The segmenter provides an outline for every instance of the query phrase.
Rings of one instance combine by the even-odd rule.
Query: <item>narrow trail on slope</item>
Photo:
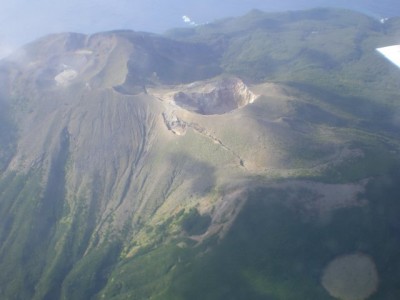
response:
[[[238,153],[237,153],[232,149],[226,145],[219,139],[208,132],[207,130],[196,123],[190,122],[191,123],[186,123],[187,127],[191,128],[196,132],[209,139],[214,143],[220,145],[221,147],[222,148],[230,153],[239,160],[239,163],[240,167],[247,169],[245,165],[244,161]]]

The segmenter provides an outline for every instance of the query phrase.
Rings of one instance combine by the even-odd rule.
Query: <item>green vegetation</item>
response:
[[[46,259],[42,254],[46,252],[48,245],[48,239],[42,239],[42,243],[38,243],[39,238],[42,238],[43,228],[48,219],[39,217],[40,205],[39,196],[41,192],[38,174],[32,174],[28,177],[12,175],[4,179],[2,184],[0,193],[1,197],[0,212],[1,227],[0,236],[1,245],[0,252],[1,269],[5,271],[0,274],[0,281],[2,286],[1,297],[5,299],[13,299],[14,295],[18,295],[22,298],[31,298],[33,289],[36,281],[40,278],[42,268]]]
[[[252,193],[246,206],[228,235],[212,252],[203,255],[186,265],[180,266],[165,299],[331,299],[320,283],[322,270],[331,259],[342,254],[362,252],[371,255],[377,264],[381,284],[378,293],[371,299],[389,299],[400,296],[397,282],[400,266],[397,252],[400,246],[399,229],[397,218],[400,212],[398,183],[400,179],[399,171],[374,180],[368,185],[365,195],[369,204],[364,207],[339,209],[332,213],[328,223],[303,218],[295,209],[285,205],[285,198],[291,195],[280,190],[268,189],[260,189]]]
[[[217,244],[211,239],[199,246],[194,246],[188,241],[177,240],[142,255],[121,261],[111,275],[106,288],[99,294],[99,298],[116,299],[123,299],[131,297],[135,299],[304,299],[332,299],[320,284],[323,270],[330,261],[338,256],[350,253],[365,253],[371,256],[377,265],[380,282],[378,292],[370,299],[389,299],[400,296],[397,282],[400,266],[397,255],[400,242],[397,217],[400,213],[399,188],[400,173],[394,168],[393,172],[370,181],[364,194],[359,196],[367,199],[368,205],[361,207],[343,208],[333,211],[327,221],[316,218],[306,218],[297,210],[301,207],[288,205],[286,200],[292,197],[307,197],[308,193],[286,191],[275,189],[260,188],[253,191],[233,227],[225,238]],[[183,242],[187,247],[176,247]]]
[[[222,52],[221,65],[225,72],[237,75],[251,82],[273,81],[302,83],[314,88],[322,88],[323,94],[327,92],[369,99],[373,102],[391,102],[400,87],[395,75],[395,68],[385,61],[374,49],[383,45],[396,43],[396,30],[387,30],[390,25],[383,25],[377,20],[349,11],[326,9],[317,9],[305,12],[293,12],[273,14],[254,11],[240,18],[227,20],[184,31],[172,31],[168,35],[179,40],[205,43]],[[358,109],[362,108],[357,104]]]
[[[5,171],[16,150],[19,123],[9,113],[13,102],[19,118],[33,115],[34,101],[27,106],[24,97],[12,100],[0,102],[0,279],[0,299],[154,299],[159,300],[216,299],[331,299],[321,284],[321,275],[325,266],[337,256],[361,252],[370,256],[376,264],[380,278],[379,290],[371,299],[398,299],[400,295],[399,281],[400,215],[399,129],[398,116],[400,111],[398,71],[375,52],[375,47],[397,42],[399,20],[393,20],[384,25],[368,17],[347,11],[319,9],[310,11],[270,14],[254,11],[246,16],[173,32],[164,37],[128,32],[114,33],[134,43],[135,50],[128,63],[130,74],[123,85],[116,88],[128,95],[120,95],[109,89],[104,93],[82,83],[60,92],[56,89],[41,93],[34,83],[17,94],[47,99],[50,106],[62,105],[60,116],[69,115],[60,136],[50,137],[57,129],[42,132],[44,145],[30,170]],[[230,112],[224,120],[213,116],[195,116],[185,136],[168,135],[160,117],[165,105],[147,95],[135,98],[129,95],[139,85],[178,84],[221,75],[235,74],[251,84],[270,82],[279,83],[287,103],[267,104],[267,96],[235,114]],[[309,189],[295,190],[262,186],[264,182],[271,182],[268,171],[257,167],[275,153],[280,153],[277,174],[329,183],[349,183],[368,178],[367,190],[358,196],[366,201],[364,206],[340,207],[323,216],[305,215],[308,209],[293,200],[316,200]],[[196,236],[208,232],[213,218],[221,212],[225,222],[230,217],[217,202],[223,195],[225,190],[242,189],[248,200],[227,232],[222,231],[199,242]],[[84,159],[76,163],[72,154],[82,155],[86,148],[80,148],[92,134],[101,139],[110,133],[90,155],[109,154],[103,163],[112,169],[108,174],[86,174]],[[79,135],[87,129],[81,127],[94,109],[101,105],[102,118],[96,115],[85,136]],[[82,95],[80,104],[71,109],[64,96]],[[139,149],[123,148],[136,154],[117,155],[119,144],[137,146]],[[58,123],[57,114],[50,114],[46,126]],[[88,181],[74,190],[69,185],[83,178]],[[198,122],[208,123],[204,131],[191,129]],[[78,107],[90,101],[86,97],[95,99],[80,115]],[[13,88],[23,90],[24,78],[20,78]],[[115,76],[104,71],[97,80]],[[124,111],[136,111],[124,121]],[[127,182],[115,182],[117,173]],[[276,175],[279,182],[284,182],[288,177]],[[248,164],[259,152],[267,152]],[[257,152],[254,145],[266,146]],[[118,143],[132,138],[134,143]]]

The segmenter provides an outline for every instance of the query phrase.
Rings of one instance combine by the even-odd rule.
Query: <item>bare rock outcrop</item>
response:
[[[179,135],[185,135],[187,128],[187,123],[184,121],[178,118],[175,114],[171,113],[164,112],[162,115],[166,126],[167,126],[168,130],[172,131],[174,134]]]

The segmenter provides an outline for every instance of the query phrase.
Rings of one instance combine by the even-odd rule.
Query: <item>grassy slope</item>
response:
[[[320,281],[323,269],[336,256],[348,253],[362,252],[368,254],[375,260],[380,277],[380,289],[371,299],[396,299],[400,294],[398,287],[398,275],[400,271],[400,263],[397,252],[400,245],[399,228],[397,219],[400,212],[398,182],[400,178],[399,172],[394,168],[391,172],[370,182],[364,194],[359,196],[367,199],[368,205],[364,207],[343,208],[333,212],[328,219],[306,218],[300,213],[302,207],[295,208],[285,205],[285,201],[291,197],[307,198],[307,190],[287,191],[271,188],[259,188],[252,191],[248,201],[228,235],[219,243],[211,239],[199,246],[193,246],[186,240],[186,248],[177,247],[183,240],[176,240],[155,250],[121,262],[111,276],[111,281],[98,297],[109,299],[283,299],[332,299],[322,287]]]
[[[1,140],[0,147],[0,172],[3,172],[7,166],[16,150],[16,144],[17,132],[16,125],[12,119],[11,109],[8,104],[4,102],[0,98],[0,142]]]

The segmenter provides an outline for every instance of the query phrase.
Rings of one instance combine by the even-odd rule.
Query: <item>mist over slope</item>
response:
[[[16,0],[2,4],[0,15],[0,25],[3,29],[0,39],[0,57],[4,57],[21,45],[47,34],[66,31],[75,32],[93,33],[113,29],[130,29],[162,33],[171,28],[210,23],[222,18],[238,16],[254,8],[271,12],[290,10],[301,10],[319,7],[338,7],[355,10],[377,18],[377,19],[400,16],[400,9],[396,0],[382,0],[378,2],[373,0],[354,0],[350,1],[340,0],[282,0],[278,2],[258,0],[221,0],[217,2],[210,0],[205,0],[201,2],[195,1],[172,0],[165,2],[154,0],[128,2],[123,0],[116,0],[112,3],[108,1],[88,0],[84,2],[76,0],[71,0],[67,2],[55,2],[48,0],[32,3],[27,3],[23,0]],[[191,20],[184,23],[184,16]]]
[[[399,71],[376,53],[375,49],[397,41],[399,20],[394,18],[384,24],[361,14],[336,9],[319,9],[310,11],[270,14],[254,11],[242,17],[224,20],[190,29],[174,30],[164,36],[132,31],[117,31],[87,35],[71,33],[51,35],[27,45],[0,63],[0,171],[0,297],[7,299],[300,299],[333,299],[321,283],[323,270],[335,257],[361,252],[377,267],[380,285],[371,291],[376,299],[399,294],[395,274],[399,271],[398,250],[398,172],[393,171],[399,162]],[[389,263],[394,266],[392,271],[385,270]]]

